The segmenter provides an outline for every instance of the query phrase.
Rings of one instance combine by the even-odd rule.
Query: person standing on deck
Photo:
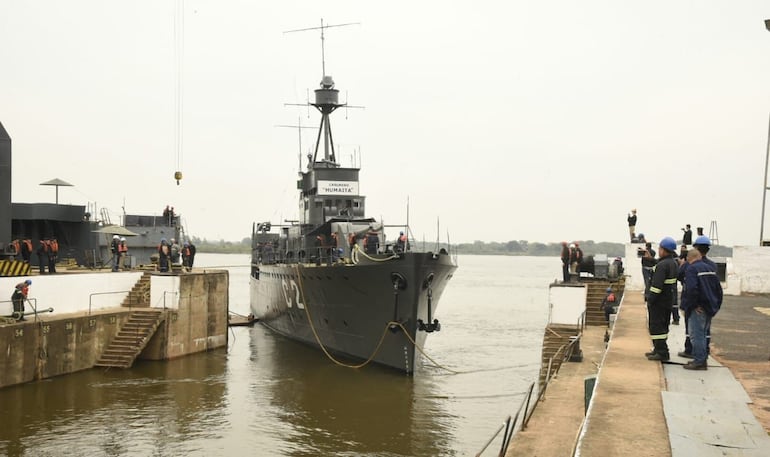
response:
[[[564,283],[569,282],[570,278],[570,270],[569,266],[570,260],[570,250],[567,243],[563,240],[561,243],[562,248],[561,249],[561,257],[562,265],[563,281]]]
[[[691,226],[690,224],[686,224],[685,229],[682,229],[684,233],[683,234],[683,239],[682,244],[686,246],[691,245],[692,243],[692,233]]]
[[[658,252],[660,260],[655,266],[649,292],[648,305],[648,319],[649,331],[653,345],[653,350],[645,354],[649,360],[669,361],[670,356],[667,341],[670,315],[673,302],[678,272],[678,265],[675,259],[676,241],[671,237],[664,237],[659,244]]]
[[[632,209],[631,213],[627,215],[627,220],[629,229],[629,233],[631,242],[633,242],[635,237],[635,228],[637,220],[637,211],[636,209]]]
[[[117,235],[113,235],[112,240],[110,246],[111,254],[112,252],[113,264],[112,271],[117,272],[119,268],[120,252],[120,237]]]
[[[639,248],[638,251],[642,253],[641,262],[643,279],[645,284],[644,295],[645,303],[649,298],[649,290],[653,274],[654,267],[657,262],[655,258],[656,255],[650,242],[645,243],[645,248]]]
[[[58,242],[56,238],[52,238],[47,241],[48,251],[48,264],[49,274],[56,273],[56,263],[58,260],[58,253],[59,249]]]
[[[45,274],[46,270],[46,267],[48,263],[48,249],[47,242],[40,238],[38,247],[36,251],[38,259],[39,265],[39,274]]]
[[[701,261],[708,265],[716,271],[716,264],[706,256],[710,249],[711,243],[710,239],[704,235],[699,235],[695,240],[693,244],[693,249],[699,251],[701,255]],[[685,326],[686,334],[683,351],[678,352],[678,356],[686,358],[693,358],[693,348],[689,332],[688,314],[685,312]],[[683,262],[680,266],[680,271],[677,279],[682,283],[682,304],[680,308],[684,309],[685,292],[687,288],[686,277],[686,273],[689,268],[689,262]],[[706,333],[707,344],[706,345],[706,353],[709,354],[709,350],[711,338],[709,326]]]
[[[707,370],[708,346],[707,336],[710,332],[711,321],[713,317],[720,309],[723,297],[723,291],[715,268],[703,261],[703,257],[699,250],[695,249],[688,252],[686,275],[687,288],[683,293],[683,310],[688,318],[688,331],[691,341],[693,359],[682,367],[691,370]]]
[[[128,250],[126,238],[121,236],[120,241],[118,248],[119,258],[119,265],[125,270],[125,262],[127,255]]]
[[[33,283],[29,278],[23,282],[16,285],[11,298],[13,305],[13,317],[18,321],[25,321],[24,315],[25,307],[24,303],[27,299],[29,287]]]
[[[171,261],[171,255],[170,248],[166,239],[162,237],[161,242],[158,248],[159,259],[158,260],[159,272],[168,272]]]

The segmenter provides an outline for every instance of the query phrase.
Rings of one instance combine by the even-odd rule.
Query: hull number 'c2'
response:
[[[301,301],[299,288],[297,284],[293,278],[289,280],[290,285],[287,284],[287,280],[283,279],[282,284],[283,294],[287,305],[290,309],[293,305],[292,299],[290,295],[293,290],[294,294],[294,300],[296,303],[297,308],[302,309],[306,308]]]

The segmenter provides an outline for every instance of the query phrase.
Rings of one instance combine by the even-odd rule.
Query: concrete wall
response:
[[[0,387],[47,378],[91,368],[128,319],[131,309],[118,307],[87,313],[88,295],[96,289],[122,286],[122,281],[134,283],[141,274],[121,273],[102,273],[97,275],[81,274],[53,275],[49,277],[34,277],[32,288],[41,283],[40,298],[44,304],[71,303],[70,293],[85,300],[86,306],[80,305],[76,313],[63,313],[60,306],[55,315],[45,314],[22,323],[0,323]],[[229,277],[227,271],[208,271],[173,276],[169,275],[152,276],[152,293],[154,307],[163,307],[163,297],[166,296],[166,318],[142,353],[140,359],[163,360],[226,346],[228,339],[228,295]],[[8,278],[15,284],[20,278]]]
[[[549,288],[549,324],[556,324],[577,325],[581,316],[586,309],[587,291],[587,285],[583,284],[551,284]]]
[[[33,321],[5,326],[0,324],[0,349],[2,353],[0,360],[0,387],[47,378],[91,368],[102,353],[107,343],[112,340],[128,317],[129,313],[127,309],[115,309],[111,311],[99,311],[89,316],[82,313],[70,315],[60,315],[53,319],[40,318],[37,322]]]
[[[129,291],[141,276],[143,272],[118,272],[112,273],[102,272],[100,273],[67,273],[29,277],[0,277],[0,315],[10,315],[12,311],[12,304],[10,298],[17,283],[29,279],[33,280],[29,293],[29,298],[36,301],[38,309],[54,308],[53,315],[59,315],[88,310],[90,300],[93,310],[108,309],[120,306]],[[27,311],[32,311],[28,304]]]
[[[740,284],[740,291],[748,293],[770,293],[770,247],[752,246],[736,246],[733,248],[732,269],[733,276]],[[728,267],[728,282],[730,279],[730,270]]]
[[[178,284],[178,294],[166,294],[166,301],[168,312],[167,318],[158,330],[145,351],[141,354],[141,358],[156,360],[169,359],[226,346],[228,335],[228,296],[229,278],[227,271],[209,271],[201,273],[193,273],[172,277],[153,277],[153,291],[156,287],[156,278],[160,284],[171,285],[175,280]],[[162,295],[153,293],[152,307],[162,304]]]

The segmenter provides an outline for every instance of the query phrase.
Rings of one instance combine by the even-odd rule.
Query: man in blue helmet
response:
[[[704,235],[699,235],[695,240],[692,247],[701,253],[701,261],[716,272],[716,264],[706,256],[710,249],[711,243],[710,239]],[[684,346],[684,351],[679,351],[678,356],[686,358],[693,358],[693,348],[689,333],[688,313],[685,312],[685,322],[686,336]],[[680,309],[685,310],[686,306],[685,302],[686,282],[686,273],[689,266],[688,261],[680,262],[680,271],[677,279],[682,283],[682,298],[680,301]],[[707,343],[706,344],[706,353],[709,354],[709,349],[711,338],[709,327],[706,334]],[[699,232],[703,229],[699,227]]]
[[[722,304],[723,292],[716,270],[702,260],[703,256],[699,250],[694,249],[688,253],[685,283],[687,287],[683,293],[683,310],[687,316],[688,328],[692,349],[692,360],[683,366],[686,370],[707,370],[708,336],[713,316],[717,313]]]
[[[653,350],[645,354],[649,360],[669,361],[670,356],[667,341],[670,315],[674,297],[679,267],[675,259],[677,243],[672,237],[667,236],[660,241],[658,249],[659,260],[654,269],[649,291],[648,306],[648,320],[649,330],[653,345]]]

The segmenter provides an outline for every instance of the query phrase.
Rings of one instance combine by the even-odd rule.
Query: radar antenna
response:
[[[283,32],[286,33],[290,33],[306,31],[319,30],[321,31],[321,36],[322,66],[322,77],[326,76],[325,65],[325,48],[324,44],[325,38],[324,31],[325,29],[339,27],[355,25],[360,25],[360,22],[339,24],[325,25],[322,18],[320,27],[315,27],[299,29],[291,30]]]
[[[339,103],[339,90],[333,88],[335,84],[332,77],[326,74],[325,65],[324,30],[330,28],[361,24],[359,23],[351,23],[328,25],[324,25],[322,18],[321,21],[321,26],[286,31],[283,33],[289,33],[316,30],[321,30],[322,70],[322,77],[319,89],[315,89],[315,102],[311,103],[308,101],[307,105],[313,105],[322,115],[321,122],[319,127],[315,150],[309,167],[313,167],[317,164],[324,167],[337,167],[341,166],[337,163],[334,148],[334,144],[330,125],[329,116],[337,108],[345,106],[351,108],[355,106],[349,106],[345,103]],[[324,156],[321,162],[318,161],[318,154],[322,136],[324,140]],[[294,104],[284,104],[287,105],[296,105]]]

